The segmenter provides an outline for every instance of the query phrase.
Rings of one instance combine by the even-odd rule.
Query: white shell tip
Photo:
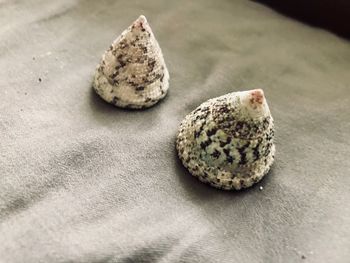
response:
[[[149,25],[148,24],[146,17],[143,15],[141,15],[134,21],[133,26],[135,28],[143,29],[145,25]]]
[[[252,101],[252,103],[261,104],[264,102],[265,98],[264,93],[262,89],[254,89],[256,90],[252,90],[251,89],[250,94]]]
[[[251,90],[240,92],[239,91],[242,104],[246,109],[246,113],[252,118],[259,118],[263,116],[266,116],[270,114],[269,108],[266,101],[264,93],[265,92],[261,89],[254,89],[252,90]]]
[[[147,23],[147,20],[145,16],[144,15],[140,15],[138,19],[136,20],[142,22]]]
[[[265,99],[264,92],[262,89],[252,89],[254,90],[242,91],[240,92],[241,96],[241,98],[243,98],[248,102],[252,104],[261,104],[263,103]]]

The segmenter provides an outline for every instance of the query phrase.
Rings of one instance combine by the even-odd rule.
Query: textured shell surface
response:
[[[274,160],[275,146],[273,141],[274,135],[274,125],[272,117],[263,92],[261,89],[231,93],[226,95],[206,101],[185,117],[180,126],[176,142],[176,146],[179,157],[184,165],[189,171],[193,175],[203,182],[207,183],[215,187],[227,190],[247,188],[261,180],[268,172]]]
[[[149,107],[155,104],[166,95],[169,87],[169,74],[159,45],[145,17],[142,15],[134,22],[115,40],[107,51],[103,54],[101,62],[97,67],[93,83],[94,90],[106,101],[119,107],[139,109]]]

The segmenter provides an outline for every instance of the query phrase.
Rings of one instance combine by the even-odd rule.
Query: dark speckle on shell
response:
[[[149,107],[153,105],[166,96],[169,85],[169,74],[159,45],[145,17],[141,16],[116,39],[104,54],[100,64],[97,68],[93,84],[94,89],[104,100],[119,107],[141,109]],[[118,96],[118,100],[113,99]]]

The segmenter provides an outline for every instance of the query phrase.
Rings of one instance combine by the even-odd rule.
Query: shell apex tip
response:
[[[138,17],[137,21],[145,23],[147,23],[147,18],[143,15],[142,14]]]

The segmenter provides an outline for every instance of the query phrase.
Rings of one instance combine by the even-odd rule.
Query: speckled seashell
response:
[[[169,85],[169,75],[161,50],[145,17],[141,15],[137,20],[118,37],[104,54],[100,63],[97,68],[93,84],[95,91],[106,101],[120,107],[137,109],[150,107],[155,104],[166,95]]]
[[[206,101],[188,115],[185,118],[181,123],[176,143],[178,154],[184,166],[198,179],[215,187],[227,190],[235,189],[237,190],[249,187],[261,180],[268,172],[274,160],[275,148],[273,140],[274,136],[274,130],[273,119],[263,93],[261,89],[231,93],[226,95]]]

